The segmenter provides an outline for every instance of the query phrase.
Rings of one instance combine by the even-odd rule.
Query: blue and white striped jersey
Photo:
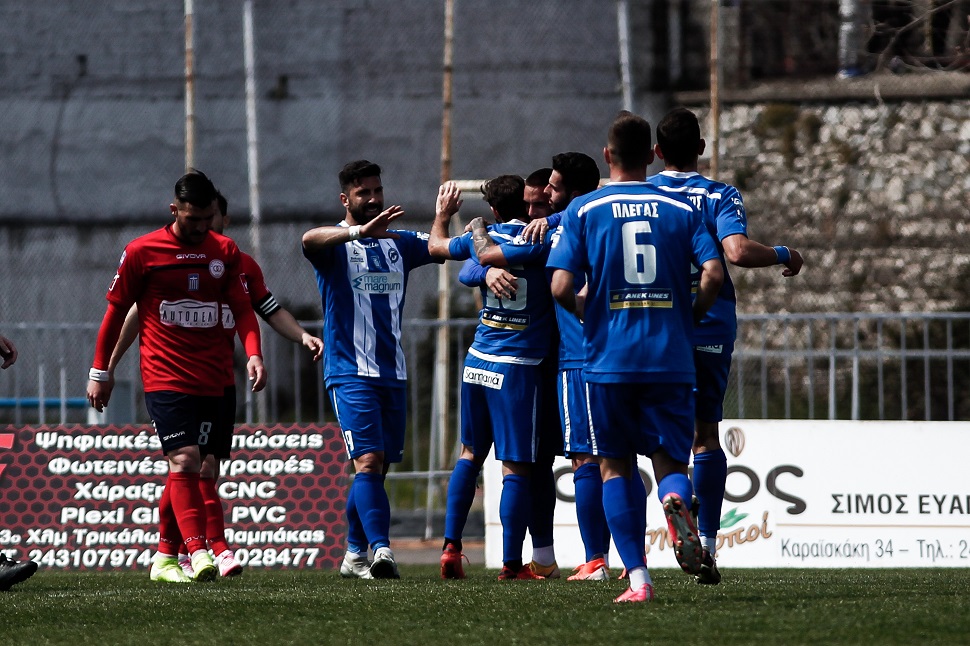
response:
[[[691,268],[718,257],[716,245],[704,225],[701,214],[690,203],[663,193],[659,188],[645,182],[615,182],[572,201],[564,214],[559,237],[549,256],[548,266],[587,275],[588,285],[583,328],[585,344],[584,374],[588,382],[615,383],[694,383],[692,328]]]
[[[511,363],[538,363],[547,356],[555,336],[555,321],[552,298],[545,267],[550,245],[527,243],[520,235],[526,223],[515,221],[488,226],[489,235],[500,246],[509,265],[506,269],[517,277],[517,293],[512,299],[500,299],[485,286],[481,286],[483,305],[475,337],[469,351],[486,360]],[[470,232],[451,240],[449,250],[452,258],[458,260],[476,257]]]
[[[664,171],[647,179],[666,192],[688,199],[702,212],[705,225],[716,242],[724,270],[724,282],[715,302],[695,329],[694,337],[696,345],[721,344],[734,342],[737,326],[735,289],[725,261],[722,240],[731,235],[741,234],[747,236],[747,223],[745,209],[740,193],[732,186],[705,177],[695,172]],[[691,278],[696,281],[696,274]]]
[[[427,249],[428,234],[396,229],[399,239],[373,239],[363,238],[327,248],[314,253],[303,252],[313,266],[321,295],[324,324],[324,378],[327,386],[363,376],[399,383],[407,378],[405,359],[401,343],[401,329],[408,274],[414,268],[434,262]]]

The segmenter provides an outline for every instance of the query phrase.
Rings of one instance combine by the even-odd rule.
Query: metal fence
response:
[[[970,312],[868,314],[864,313],[740,315],[738,337],[724,411],[725,418],[896,420],[970,420]],[[433,414],[434,342],[439,321],[413,318],[405,321],[405,350],[409,367],[408,443],[404,461],[388,474],[388,488],[394,509],[425,515],[425,533],[430,536],[435,519],[443,512],[448,476],[459,451],[461,365],[477,324],[476,319],[454,319],[445,323],[452,329],[450,353],[452,404],[447,428],[439,428]],[[21,354],[18,363],[0,377],[0,421],[16,424],[90,423],[99,421],[85,402],[86,377],[98,324],[0,323],[0,329],[15,341]],[[311,363],[304,349],[269,332],[264,335],[264,355],[270,378],[264,396],[241,395],[236,420],[248,423],[270,422],[321,423],[334,422],[318,365]],[[136,345],[119,365],[116,389],[106,422],[148,422],[139,379]],[[303,322],[306,329],[319,333],[322,321]]]

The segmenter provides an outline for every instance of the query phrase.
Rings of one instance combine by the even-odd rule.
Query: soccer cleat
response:
[[[703,552],[703,558],[699,573],[696,575],[695,579],[698,584],[715,585],[719,584],[721,580],[721,576],[717,567],[715,558],[706,548]]]
[[[346,578],[374,579],[370,571],[371,563],[367,558],[366,554],[347,552],[344,557],[339,569],[341,577]]]
[[[690,514],[690,510],[681,497],[675,493],[670,493],[663,499],[662,503],[668,527],[676,558],[681,568],[689,574],[695,575],[700,572],[702,561],[702,549],[697,531]]]
[[[232,550],[226,549],[214,558],[215,560],[221,577],[234,577],[242,574],[243,570],[243,566],[235,556]]]
[[[376,550],[374,556],[374,560],[370,567],[369,572],[374,579],[399,579],[400,577],[397,565],[392,552],[389,547],[381,547]]]
[[[654,600],[654,591],[652,585],[648,584],[644,584],[635,590],[630,587],[621,595],[614,599],[614,603],[641,602],[646,602]]]
[[[176,557],[159,557],[157,556],[153,559],[150,571],[150,580],[168,583],[191,583],[192,579],[185,574]]]
[[[597,558],[575,568],[573,575],[569,576],[567,580],[572,581],[584,580],[599,581],[609,580],[610,576],[609,571],[603,558]]]
[[[178,557],[178,562],[183,571],[190,579],[194,579],[194,571],[191,564],[191,560],[188,554],[179,553],[177,559]]]
[[[543,565],[536,563],[534,560],[529,563],[527,567],[540,578],[545,579],[557,579],[561,578],[561,574],[560,569],[556,561],[549,565]]]
[[[524,565],[517,571],[507,566],[504,565],[497,579],[501,581],[512,580],[542,580],[546,578],[534,572],[530,565]]]
[[[465,575],[463,568],[462,558],[467,559],[452,543],[448,543],[441,555],[440,561],[441,567],[441,579],[464,579]]]
[[[32,576],[38,570],[38,564],[32,560],[22,561],[18,562],[8,558],[0,551],[0,591],[4,591],[16,584],[24,581]]]
[[[210,582],[215,580],[218,574],[218,570],[212,556],[205,550],[199,549],[191,557],[191,563],[194,574],[193,580],[199,582]]]

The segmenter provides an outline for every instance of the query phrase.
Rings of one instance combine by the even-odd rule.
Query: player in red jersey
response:
[[[246,369],[255,392],[265,387],[266,376],[261,357],[259,329],[241,272],[241,252],[232,240],[210,231],[217,209],[215,188],[204,174],[192,170],[177,181],[171,211],[175,222],[128,243],[107,294],[108,306],[98,334],[94,362],[89,374],[88,401],[99,412],[109,401],[114,380],[107,369],[127,312],[137,303],[141,344],[141,371],[146,404],[169,464],[169,474],[159,508],[160,518],[159,548],[153,560],[151,579],[168,582],[190,582],[177,563],[178,544],[183,542],[190,554],[197,581],[212,581],[217,569],[207,550],[205,537],[206,511],[199,484],[202,457],[209,452],[210,433],[221,425],[227,350],[221,310],[228,304],[249,358]]]
[[[231,316],[224,312],[223,325],[227,333],[228,348],[221,426],[210,435],[209,452],[204,458],[200,474],[200,488],[206,507],[206,538],[214,556],[221,576],[234,576],[242,573],[243,566],[236,558],[225,537],[225,511],[216,486],[219,474],[219,461],[230,457],[233,428],[236,410],[236,388],[232,357],[236,328]],[[306,347],[313,355],[313,361],[319,361],[323,351],[323,340],[308,333],[296,320],[291,313],[281,306],[266,286],[262,270],[256,261],[248,254],[241,252],[241,272],[245,277],[250,300],[256,313],[283,337]],[[109,362],[109,372],[113,374],[122,357],[138,335],[137,306],[133,306],[126,317],[118,342]],[[217,191],[218,210],[212,221],[212,231],[222,234],[229,224],[228,203],[225,197]],[[187,575],[194,576],[190,558],[183,542],[178,557],[180,566]]]

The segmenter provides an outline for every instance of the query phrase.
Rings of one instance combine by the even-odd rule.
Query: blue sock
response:
[[[500,502],[500,517],[503,528],[503,562],[521,561],[523,544],[527,528],[528,520],[531,509],[531,494],[529,478],[523,476],[510,474],[503,477],[503,486]]]
[[[686,474],[676,473],[669,473],[664,479],[657,483],[657,488],[658,496],[662,501],[669,493],[675,493],[681,497],[689,508],[693,494],[693,489],[690,480]]]
[[[459,459],[456,464],[449,479],[447,494],[447,502],[444,533],[446,542],[452,542],[459,551],[461,550],[461,539],[470,509],[473,502],[480,468],[472,461],[467,459]]]
[[[348,551],[366,555],[368,550],[368,543],[356,504],[355,489],[356,477],[349,488],[346,507]]]
[[[586,554],[586,562],[590,561],[598,555],[604,555],[608,553],[609,547],[609,531],[603,506],[603,487],[599,465],[594,463],[584,463],[574,473],[575,500],[577,519]]]
[[[528,524],[528,529],[532,539],[533,548],[552,546],[554,541],[554,516],[556,501],[556,485],[551,463],[541,465],[537,463],[530,478],[531,494],[531,517]]]
[[[390,509],[389,502],[384,486],[384,476],[380,474],[364,473],[358,473],[355,477],[354,485],[356,489],[354,493],[361,522],[368,541],[374,550],[389,546]]]
[[[637,502],[636,485],[626,478],[616,477],[603,483],[603,506],[609,527],[623,565],[629,570],[638,567],[645,567],[645,534],[640,530],[645,524],[646,509]]]
[[[634,466],[633,473],[628,486],[632,499],[639,509],[644,509],[642,516],[637,516],[641,523],[639,530],[642,535],[646,536],[647,524],[647,490],[639,469]]]
[[[698,531],[703,536],[711,538],[716,537],[720,526],[720,520],[727,473],[727,466],[726,457],[722,449],[708,451],[695,455],[693,477],[694,490],[699,502],[698,519]]]

